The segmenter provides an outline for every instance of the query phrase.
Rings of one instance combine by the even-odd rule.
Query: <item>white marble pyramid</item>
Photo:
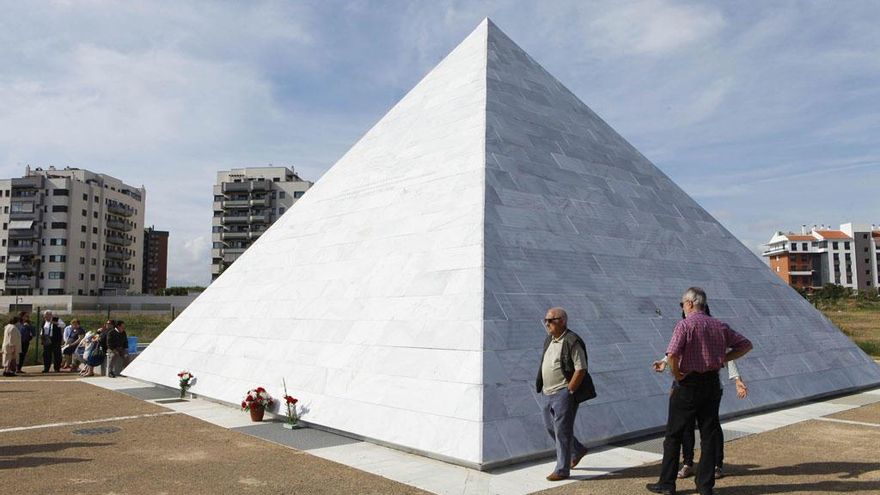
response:
[[[581,408],[576,431],[583,440],[596,444],[664,426],[669,377],[650,372],[650,362],[661,355],[679,314],[678,297],[691,284],[707,288],[713,312],[752,339],[756,350],[743,360],[740,369],[752,388],[750,398],[740,401],[725,394],[724,412],[759,409],[880,382],[878,367],[685,193],[487,19],[372,128],[317,184],[159,336],[126,371],[126,375],[176,388],[176,372],[186,368],[197,376],[194,393],[236,404],[248,389],[261,384],[280,397],[282,377],[308,410],[304,419],[314,424],[462,464],[485,468],[547,453],[553,447],[543,429],[533,387],[544,331],[539,321],[549,306],[568,308],[572,327],[586,339],[599,397]]]

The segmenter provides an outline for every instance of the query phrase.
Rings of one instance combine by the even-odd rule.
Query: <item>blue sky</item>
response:
[[[799,229],[801,224],[880,223],[880,3],[869,1],[684,2],[671,0],[515,2],[367,1],[261,2],[130,2],[74,1],[0,2],[0,177],[21,176],[26,165],[89,168],[147,188],[147,223],[171,231],[169,284],[206,284],[210,279],[211,189],[217,170],[239,166],[293,165],[302,177],[315,181],[378,119],[487,16],[755,251],[776,229]]]

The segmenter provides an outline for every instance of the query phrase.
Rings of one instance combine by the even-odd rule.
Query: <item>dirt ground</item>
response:
[[[306,494],[398,494],[424,493],[418,489],[179,414],[0,432],[0,484],[19,494],[199,494],[203,493]],[[821,421],[811,421],[726,443],[727,476],[717,484],[718,494],[811,494],[827,493],[880,494],[880,427]],[[121,394],[78,382],[68,382],[73,376],[35,373],[25,378],[0,379],[0,399],[19,413],[2,415],[0,429],[93,419],[143,415],[170,410]],[[655,481],[660,467],[655,463],[596,479],[573,483],[544,492],[550,494],[644,494],[644,484]],[[850,420],[879,423],[880,403],[835,415]],[[695,493],[692,478],[679,483],[679,494]],[[82,435],[81,429],[110,428],[95,435]]]
[[[727,475],[716,483],[716,493],[721,495],[808,494],[840,493],[874,495],[880,493],[880,428],[820,421],[809,421],[731,441],[725,444],[725,471]],[[542,492],[546,495],[581,494],[647,494],[644,484],[656,482],[660,471],[659,463],[626,470],[601,478],[581,482]],[[692,477],[678,482],[678,494],[697,494]]]

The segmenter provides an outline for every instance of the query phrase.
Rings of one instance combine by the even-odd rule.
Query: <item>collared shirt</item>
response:
[[[543,384],[542,394],[550,395],[568,386],[568,383],[562,369],[561,356],[563,345],[563,339],[567,332],[567,330],[557,338],[552,338],[548,347],[543,357],[541,369]],[[571,351],[573,364],[576,370],[581,370],[586,368],[586,360],[583,351],[579,345],[573,345]]]
[[[742,350],[751,345],[749,340],[729,327],[726,323],[700,312],[690,314],[676,325],[671,339],[667,349],[667,354],[680,357],[679,370],[684,373],[691,372],[701,373],[720,369],[724,364],[724,359],[729,349],[736,351]]]

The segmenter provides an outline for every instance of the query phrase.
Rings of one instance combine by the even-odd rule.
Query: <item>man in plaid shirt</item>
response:
[[[721,429],[718,415],[721,393],[718,371],[726,362],[740,358],[752,349],[751,342],[724,323],[705,314],[704,309],[707,305],[706,294],[701,288],[691,287],[686,291],[680,303],[687,317],[677,324],[667,349],[670,367],[675,383],[670,397],[663,460],[659,483],[646,485],[650,492],[675,495],[676,478],[679,467],[679,453],[685,428],[693,427],[695,417],[700,427],[701,439],[701,452],[700,467],[697,477],[697,487],[701,495],[713,494],[715,457]]]

